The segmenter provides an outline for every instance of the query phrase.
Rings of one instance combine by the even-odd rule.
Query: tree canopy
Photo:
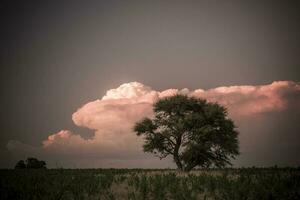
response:
[[[145,118],[135,124],[134,129],[138,136],[144,136],[145,142],[143,146],[144,152],[148,152],[153,153],[161,159],[171,155],[178,168],[184,171],[189,171],[195,167],[208,167],[212,166],[219,167],[223,167],[231,164],[230,160],[239,154],[238,133],[233,121],[229,118],[226,108],[216,103],[210,103],[203,99],[181,95],[175,95],[158,100],[154,105],[154,118]]]

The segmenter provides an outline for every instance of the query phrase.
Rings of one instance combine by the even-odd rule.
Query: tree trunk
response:
[[[182,164],[177,153],[177,155],[174,154],[174,160],[178,168],[178,169],[182,171],[183,169]]]
[[[181,143],[181,136],[177,138],[176,143],[174,150],[174,156],[173,154],[174,160],[175,162],[178,168],[178,169],[182,171],[183,169],[183,167],[179,157],[179,150]]]

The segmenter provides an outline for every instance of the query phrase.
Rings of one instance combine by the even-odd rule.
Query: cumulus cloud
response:
[[[220,87],[212,89],[205,91],[200,89],[193,92],[193,95],[213,101],[217,102],[229,108],[230,114],[241,115],[250,115],[268,112],[275,111],[280,111],[288,108],[294,100],[291,95],[298,95],[297,100],[299,100],[300,84],[290,81],[276,81],[268,85],[254,86],[238,86]]]
[[[186,88],[181,90],[177,89],[169,89],[162,91],[158,91],[154,90],[149,87],[137,82],[125,83],[115,89],[108,90],[102,98],[87,103],[77,110],[72,116],[73,122],[78,126],[89,128],[95,131],[94,137],[87,139],[83,139],[80,135],[67,130],[62,130],[49,136],[42,144],[42,148],[37,148],[14,141],[10,141],[7,146],[9,150],[14,151],[18,149],[22,151],[42,152],[44,156],[54,154],[78,156],[87,156],[94,155],[109,167],[111,162],[113,167],[120,166],[124,167],[133,165],[128,163],[129,159],[136,161],[136,167],[143,166],[143,163],[149,163],[153,158],[143,154],[142,149],[142,139],[137,137],[132,130],[134,123],[144,117],[153,115],[152,106],[159,98],[174,95],[179,93],[206,99],[211,102],[217,102],[227,107],[229,112],[232,117],[237,119],[244,118],[249,119],[254,115],[275,112],[281,112],[291,107],[295,110],[299,112],[300,94],[300,84],[292,81],[277,81],[267,85],[255,86],[236,86],[220,87],[208,90],[198,89],[191,91]],[[243,140],[242,144],[246,143]]]

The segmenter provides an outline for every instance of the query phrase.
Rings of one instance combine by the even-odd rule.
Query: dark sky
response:
[[[90,137],[93,131],[75,126],[71,117],[76,110],[87,102],[102,97],[108,89],[115,88],[124,83],[134,81],[142,82],[156,90],[172,88],[208,89],[220,86],[241,85],[256,85],[269,84],[277,80],[300,81],[300,1],[126,1],[61,1],[17,1],[12,0],[0,2],[0,29],[1,75],[0,79],[1,93],[1,113],[0,155],[6,154],[6,146],[9,140],[17,140],[29,145],[39,146],[44,139],[64,128],[80,133],[84,137]],[[0,166],[12,166],[8,162]]]

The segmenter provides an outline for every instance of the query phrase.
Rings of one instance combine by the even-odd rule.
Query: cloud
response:
[[[243,119],[248,120],[258,115],[263,115],[270,113],[283,112],[290,108],[299,113],[300,94],[300,84],[292,81],[277,81],[267,85],[255,86],[236,86],[220,87],[208,90],[198,89],[191,91],[186,88],[181,90],[177,89],[170,89],[162,91],[158,91],[154,90],[149,87],[137,82],[125,83],[115,89],[108,90],[102,98],[87,103],[77,110],[72,116],[73,122],[78,126],[89,128],[95,131],[94,137],[87,139],[83,139],[80,135],[67,130],[62,130],[56,133],[51,134],[46,140],[42,142],[42,147],[34,147],[15,141],[10,141],[6,147],[11,151],[18,151],[39,154],[45,157],[56,156],[61,156],[65,159],[66,156],[73,157],[75,160],[81,158],[90,158],[91,163],[96,160],[100,162],[102,166],[122,167],[133,166],[132,161],[137,167],[148,166],[144,163],[157,163],[155,158],[145,155],[142,151],[142,138],[137,137],[132,129],[135,122],[138,121],[144,117],[153,115],[152,106],[159,98],[174,95],[179,93],[197,97],[204,98],[212,102],[217,102],[227,107],[230,115],[240,123],[243,124]],[[170,160],[166,160],[163,165],[166,166],[170,165]],[[241,145],[247,146],[247,141],[241,141]],[[296,148],[299,147],[297,142]]]
[[[290,95],[298,95],[297,100],[299,100],[300,84],[295,82],[289,81],[276,81],[268,85],[256,86],[238,86],[220,87],[212,89],[206,91],[202,90],[195,90],[192,95],[207,99],[210,101],[214,101],[219,103],[223,105],[228,108],[231,114],[240,115],[250,115],[269,112],[276,111],[281,111],[288,108],[294,100]]]

